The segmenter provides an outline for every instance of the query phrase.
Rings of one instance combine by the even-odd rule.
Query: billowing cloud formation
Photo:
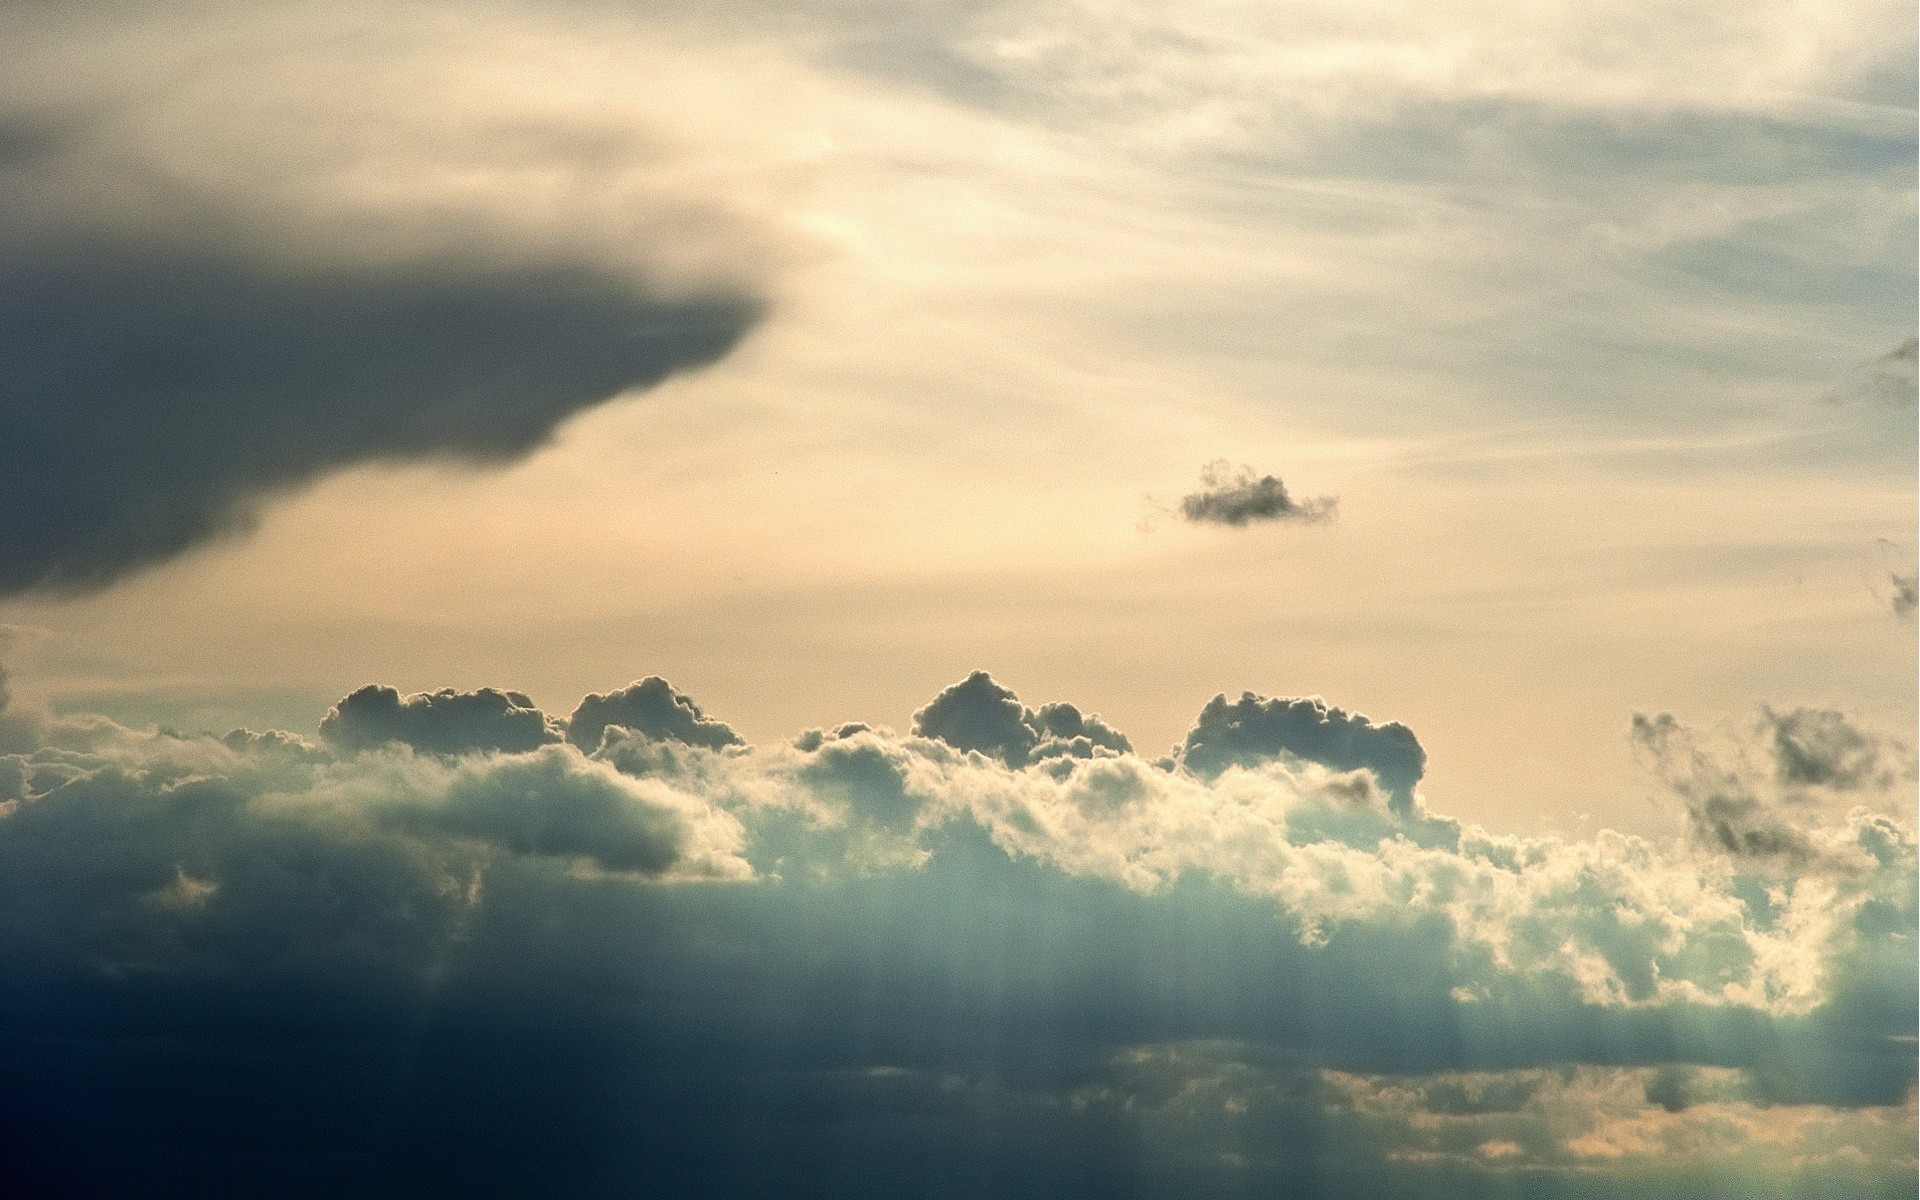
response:
[[[1246,465],[1235,471],[1225,459],[1209,463],[1202,473],[1202,490],[1182,497],[1179,513],[1190,522],[1241,527],[1251,523],[1284,520],[1312,522],[1330,519],[1334,514],[1338,499],[1323,497],[1302,501],[1294,500],[1278,476],[1259,475]]]
[[[261,499],[351,464],[437,457],[477,463],[510,462],[537,447],[570,414],[724,356],[756,322],[761,306],[743,294],[676,300],[602,271],[554,262],[507,265],[455,260],[352,267],[273,264],[232,253],[97,242],[0,247],[0,472],[0,595],[38,587],[93,588],[251,522]]]
[[[351,752],[398,742],[419,751],[454,755],[479,751],[522,752],[562,739],[561,731],[523,693],[490,689],[464,693],[449,689],[404,697],[391,687],[368,685],[343,698],[322,720],[319,733],[330,744]]]
[[[612,693],[587,695],[580,703],[567,722],[567,740],[588,753],[598,749],[605,730],[613,726],[641,733],[654,740],[669,740],[716,750],[744,742],[727,724],[706,717],[697,704],[657,676],[651,676]]]
[[[1132,748],[1125,736],[1102,722],[1097,716],[1083,715],[1071,704],[1050,703],[1037,711],[1025,708],[1012,691],[995,682],[987,672],[977,671],[943,691],[913,717],[913,732],[921,737],[934,738],[960,749],[978,751],[1015,768],[1034,760],[1061,756],[1091,758],[1096,750],[1124,752]]]
[[[610,724],[587,753],[568,740],[463,751],[243,733],[220,738],[134,732],[99,719],[18,715],[31,741],[0,761],[0,1119],[13,1177],[81,1193],[427,1196],[693,1194],[1011,1195],[1481,1196],[1524,1177],[1531,1196],[1899,1195],[1913,1180],[1915,845],[1907,824],[1863,807],[1777,805],[1826,871],[1756,873],[1741,843],[1660,846],[1632,836],[1512,838],[1465,826],[1449,844],[1409,837],[1403,823],[1357,803],[1389,761],[1346,769],[1290,752],[1194,769],[1113,749],[1009,763],[993,752],[853,724],[770,747],[712,746]],[[1882,769],[1824,715],[1791,713],[1751,732],[1761,781],[1823,795]],[[930,711],[1029,713],[982,674],[945,693]],[[466,709],[436,694],[415,705],[413,734]]]

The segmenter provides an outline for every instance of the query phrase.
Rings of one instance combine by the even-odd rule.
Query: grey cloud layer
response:
[[[32,588],[82,589],[101,585],[250,522],[263,498],[354,463],[435,457],[496,464],[526,455],[575,412],[723,357],[758,320],[760,303],[743,295],[676,301],[596,270],[560,264],[509,266],[444,260],[389,267],[311,269],[267,264],[211,250],[180,251],[96,242],[70,246],[0,247],[0,475],[0,595]]]
[[[1769,815],[1810,849],[1801,872],[1751,862],[1743,844],[1662,847],[1631,837],[1509,839],[1390,805],[1424,764],[1412,734],[1311,701],[1216,698],[1174,759],[1143,761],[1097,720],[1019,699],[980,672],[923,708],[913,736],[855,725],[752,748],[661,681],[647,680],[552,719],[514,692],[356,693],[336,706],[322,743],[241,730],[222,739],[132,732],[98,719],[16,716],[30,742],[0,758],[0,1003],[12,1036],[0,1056],[6,1127],[33,1130],[29,1167],[157,1194],[413,1195],[616,1194],[642,1185],[710,1194],[893,1194],[911,1177],[935,1195],[1174,1195],[1201,1179],[1213,1195],[1486,1195],[1522,1165],[1535,1195],[1765,1195],[1804,1186],[1889,1196],[1910,1185],[1915,961],[1914,842],[1906,824],[1866,809],[1777,799]],[[1825,713],[1767,713],[1745,742],[1760,784],[1858,801],[1901,763],[1896,749]],[[235,1030],[255,1030],[246,1056],[229,1053]],[[1668,739],[1701,738],[1665,718]]]
[[[422,76],[417,29],[401,20],[391,45],[352,50],[363,31],[349,13],[315,10],[316,27],[275,33],[271,9],[233,12],[225,25],[191,13],[170,36],[154,30],[59,51],[67,31],[50,8],[41,24],[32,13],[9,14],[4,35],[20,47],[0,108],[0,328],[0,595],[93,590],[255,522],[265,501],[353,465],[434,460],[497,466],[526,457],[575,414],[725,358],[767,312],[765,285],[750,223],[696,188],[642,182],[672,174],[671,153],[630,122],[616,163],[594,142],[592,117],[555,121],[545,141],[528,150],[537,119],[464,97],[457,120],[445,111],[457,83]],[[575,198],[576,213],[539,194],[535,178]],[[339,57],[349,58],[357,86],[342,90]],[[733,254],[728,267],[689,265]]]

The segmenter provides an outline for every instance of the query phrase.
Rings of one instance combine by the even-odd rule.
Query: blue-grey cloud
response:
[[[744,740],[725,723],[707,717],[693,700],[677,692],[668,682],[653,675],[614,692],[589,694],[576,708],[567,722],[567,740],[589,753],[598,748],[608,727],[619,727],[653,738],[715,749],[744,744]]]
[[[1411,806],[1414,789],[1425,771],[1426,753],[1411,729],[1398,722],[1376,723],[1364,715],[1329,706],[1319,698],[1267,698],[1246,691],[1234,702],[1219,693],[1206,705],[1186,737],[1179,754],[1185,767],[1204,777],[1215,777],[1230,766],[1250,766],[1285,754],[1345,770],[1364,768],[1372,771],[1400,808]]]
[[[1243,527],[1251,523],[1275,521],[1316,522],[1331,519],[1337,507],[1337,497],[1323,497],[1297,501],[1277,476],[1256,474],[1251,467],[1233,468],[1225,459],[1213,461],[1202,471],[1201,490],[1184,496],[1179,504],[1179,515],[1194,523]]]
[[[169,246],[90,237],[0,245],[0,573],[0,594],[93,589],[252,522],[263,499],[352,464],[437,458],[497,465],[526,455],[574,413],[724,356],[757,323],[763,305],[746,293],[673,298],[603,269],[557,262],[422,261],[375,266],[291,265],[224,248]]]
[[[1909,574],[1889,573],[1890,590],[1889,603],[1895,616],[1903,620],[1912,620],[1920,603],[1920,574]]]
[[[391,687],[368,685],[345,697],[328,712],[320,724],[321,738],[348,753],[398,742],[423,752],[455,755],[479,751],[521,752],[561,740],[562,730],[523,693],[485,688],[470,693],[449,689],[403,696]]]
[[[1904,747],[1857,728],[1842,711],[1802,708],[1781,712],[1762,708],[1763,725],[1769,732],[1777,777],[1783,784],[1826,787],[1842,791],[1873,787],[1890,788],[1912,768],[1910,756]]]
[[[1070,703],[1048,703],[1036,711],[1026,708],[1012,691],[994,681],[987,672],[978,671],[945,689],[913,716],[913,732],[965,750],[977,751],[1017,768],[1037,758],[1091,757],[1097,750],[1124,752],[1132,748],[1127,738],[1095,716],[1083,714]]]
[[[1349,809],[1353,772],[1291,751],[1207,776],[1118,752],[1010,763],[939,739],[848,725],[795,745],[708,747],[609,725],[590,754],[563,740],[505,753],[498,737],[462,731],[466,753],[256,734],[188,737],[29,715],[32,744],[0,761],[0,1138],[28,1194],[479,1196],[540,1194],[1057,1195],[1467,1196],[1499,1193],[1520,1165],[1532,1196],[1900,1195],[1912,1172],[1872,1131],[1896,1142],[1915,1064],[1914,847],[1911,831],[1889,818],[1782,809],[1839,869],[1811,886],[1745,872],[1745,858],[1607,834],[1591,841],[1504,838],[1465,828],[1452,845],[1295,837],[1298,813]],[[1817,1105],[1821,1142],[1768,1147],[1768,1112],[1781,1105]],[[1647,1113],[1687,1121],[1652,1159],[1623,1138]],[[1845,775],[1850,753],[1819,727],[1801,750]],[[961,696],[984,709],[1029,711],[984,676]],[[505,691],[481,691],[495,714],[537,712]],[[464,710],[417,704],[418,731]],[[1805,1109],[1776,1134],[1803,1137]]]

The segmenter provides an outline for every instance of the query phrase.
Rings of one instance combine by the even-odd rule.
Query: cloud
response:
[[[475,839],[512,854],[583,860],[605,870],[655,876],[693,863],[723,875],[750,875],[749,867],[733,855],[739,844],[738,824],[697,800],[666,787],[638,783],[605,764],[587,762],[557,745],[535,752],[462,768],[451,776],[434,800],[426,803],[410,798],[383,807],[393,822],[416,829]]]
[[[1464,826],[1450,844],[1425,843],[1379,813],[1367,836],[1324,837],[1328,822],[1358,820],[1376,769],[1409,769],[1411,736],[1311,702],[1249,702],[1242,716],[1311,724],[1335,764],[1270,749],[1199,771],[1115,748],[1008,763],[998,752],[1072,732],[1064,711],[1042,718],[981,672],[936,698],[933,723],[979,746],[857,725],[752,748],[705,731],[700,745],[609,723],[588,754],[509,690],[398,696],[363,688],[334,709],[367,718],[361,740],[253,733],[191,738],[78,717],[32,716],[25,750],[0,756],[0,1125],[22,1177],[151,1194],[612,1195],[630,1190],[897,1195],[901,1179],[932,1178],[931,1194],[1112,1195],[1207,1180],[1210,1194],[1479,1196],[1521,1166],[1539,1195],[1767,1193],[1818,1177],[1875,1196],[1899,1184],[1911,1122],[1915,846],[1910,829],[1889,817],[1780,802],[1776,813],[1837,868],[1797,878],[1750,873],[1746,854],[1620,836],[1511,838]],[[1768,786],[1824,794],[1880,771],[1832,720],[1789,712],[1750,739]],[[649,692],[698,732],[698,706],[661,684]],[[1768,1154],[1758,1191],[1736,1172]]]
[[[654,102],[658,118],[601,104],[541,105],[503,64],[562,48],[531,19],[472,13],[471,45],[450,46],[435,24],[396,14],[377,37],[350,7],[319,5],[302,12],[219,3],[187,14],[121,11],[89,36],[72,6],[35,6],[5,15],[11,85],[0,89],[0,201],[12,216],[0,237],[0,595],[90,592],[254,524],[270,501],[349,467],[424,462],[500,467],[533,454],[572,416],[726,358],[769,311],[771,238],[709,178],[682,170],[683,142],[665,129],[672,105]]]
[[[696,704],[659,677],[651,676],[612,693],[587,695],[567,721],[567,740],[588,753],[598,748],[608,727],[624,728],[656,740],[668,740],[715,749],[744,744],[743,739],[724,723],[707,717]]]
[[[1364,715],[1329,706],[1317,697],[1299,699],[1267,698],[1246,691],[1236,702],[1219,693],[1205,706],[1180,747],[1180,762],[1197,774],[1211,779],[1232,766],[1251,766],[1288,755],[1341,770],[1363,768],[1371,771],[1398,810],[1411,812],[1415,788],[1425,770],[1426,753],[1411,729],[1397,722],[1376,723]]]
[[[1863,731],[1835,710],[1796,709],[1781,714],[1764,707],[1752,728],[1719,737],[1691,729],[1667,713],[1634,716],[1630,734],[1635,747],[1665,785],[1684,802],[1695,838],[1702,844],[1751,863],[1754,868],[1813,873],[1861,869],[1859,851],[1877,852],[1879,819],[1863,817],[1862,802],[1889,801],[1916,777],[1912,750],[1900,742]]]
[[[1916,384],[1917,365],[1920,361],[1920,338],[1910,336],[1890,351],[1855,371],[1839,390],[1827,398],[1829,403],[1866,405],[1871,407],[1910,410],[1920,403],[1920,385]]]
[[[484,688],[474,692],[441,691],[402,696],[392,687],[367,685],[341,700],[324,716],[318,732],[326,742],[349,753],[398,742],[424,752],[453,755],[479,751],[524,752],[562,739],[562,730],[522,693]]]
[[[1890,573],[1889,578],[1890,592],[1889,603],[1896,617],[1905,620],[1912,620],[1920,603],[1920,574],[1906,574]]]
[[[676,299],[606,271],[562,262],[497,263],[451,257],[378,265],[276,263],[233,250],[96,241],[0,246],[0,416],[9,431],[0,459],[0,594],[95,589],[223,534],[247,529],[266,498],[350,465],[430,459],[499,465],[527,455],[574,413],[721,358],[756,324],[763,306],[745,293]]]
[[[914,714],[912,730],[919,736],[937,739],[959,749],[978,751],[1012,767],[1022,767],[1035,760],[1060,757],[1087,758],[1100,751],[1123,752],[1132,750],[1128,739],[1093,715],[1084,715],[1070,703],[1049,703],[1034,711],[1023,706],[1013,692],[994,681],[986,671],[975,671],[962,681],[947,688]]]
[[[1333,518],[1338,498],[1324,497],[1296,502],[1278,476],[1257,474],[1245,465],[1234,471],[1225,459],[1213,461],[1202,471],[1202,490],[1182,497],[1178,512],[1189,522],[1240,527],[1256,522],[1279,521],[1319,522]]]
[[[1826,787],[1838,790],[1886,789],[1912,770],[1911,759],[1903,746],[1880,739],[1855,727],[1843,713],[1834,710],[1796,709],[1781,714],[1763,707],[1763,726],[1770,729],[1777,776],[1782,784]]]

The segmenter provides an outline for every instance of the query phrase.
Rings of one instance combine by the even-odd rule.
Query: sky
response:
[[[42,1195],[1914,1196],[1916,1007],[1916,16],[1892,1],[949,0],[354,2],[35,0],[0,11],[0,1020],[0,1158]]]

